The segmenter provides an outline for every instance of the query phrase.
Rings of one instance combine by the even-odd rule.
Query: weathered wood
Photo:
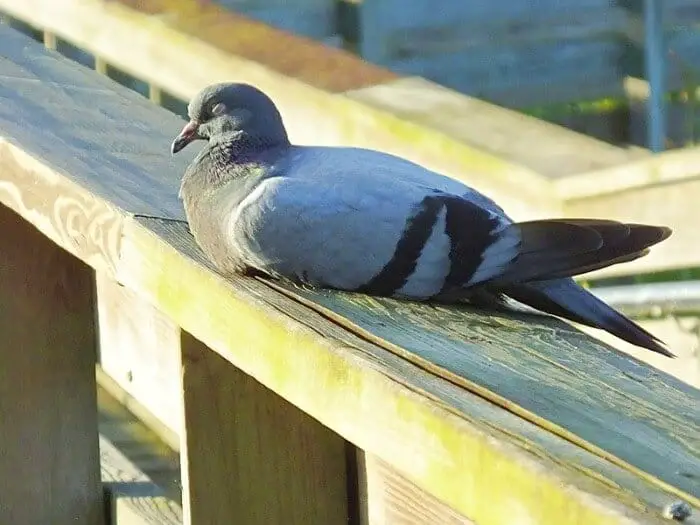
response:
[[[624,14],[617,4],[604,0],[580,0],[573,2],[546,0],[535,3],[524,0],[511,0],[507,5],[486,0],[448,3],[436,10],[431,0],[416,0],[407,5],[399,0],[364,0],[360,7],[361,32],[360,53],[366,59],[407,75],[421,75],[457,90],[511,107],[524,107],[583,100],[590,100],[622,94],[622,76],[618,62],[620,48],[615,35],[624,28]]]
[[[700,174],[700,147],[689,147],[681,149],[664,152],[660,154],[644,156],[638,159],[632,159],[623,165],[609,167],[602,169],[566,176],[553,181],[559,196],[566,201],[573,201],[596,198],[608,195],[613,196],[624,192],[640,190],[658,185],[669,185],[686,182],[695,178]]]
[[[397,115],[439,130],[513,164],[526,166],[535,172],[555,181],[576,174],[583,178],[589,172],[626,164],[640,157],[646,158],[649,154],[643,150],[631,150],[615,146],[538,119],[470,97],[465,96],[418,77],[411,77],[348,93],[351,97],[371,105],[390,110]],[[477,171],[480,167],[475,163],[473,170]],[[531,198],[528,194],[523,200]]]
[[[224,280],[205,265],[183,222],[152,218],[160,214],[172,218],[181,214],[177,197],[178,179],[187,157],[173,161],[167,153],[171,123],[177,132],[180,121],[116,85],[113,91],[94,89],[108,80],[69,64],[59,66],[54,58],[25,39],[0,32],[3,55],[0,65],[18,86],[30,86],[27,92],[2,91],[13,103],[0,114],[0,130],[15,150],[22,150],[56,180],[78,186],[99,205],[111,204],[122,224],[114,266],[116,278],[238,368],[349,441],[389,464],[409,480],[460,514],[484,525],[508,522],[515,512],[520,520],[538,523],[660,523],[661,508],[679,497],[696,506],[698,499],[692,474],[697,465],[698,393],[607,349],[560,323],[489,314],[466,309],[442,309],[389,301],[372,301],[351,295],[287,290],[250,279]],[[130,161],[117,162],[116,138],[133,128],[138,141]],[[70,242],[74,236],[56,236],[54,240],[79,257],[88,258]],[[54,102],[58,95],[77,123],[86,123],[86,129],[62,124],[67,110]],[[16,122],[19,115],[31,122],[35,118],[46,126],[31,133]],[[42,223],[47,217],[21,209],[25,219]],[[42,178],[29,172],[22,185],[41,185]],[[57,201],[62,191],[57,181],[45,202]],[[44,71],[51,83],[24,80]]]
[[[102,491],[100,486],[94,373],[95,343],[92,284],[93,272],[85,265],[57,246],[8,208],[0,205],[0,333],[2,337],[0,347],[0,420],[2,424],[0,435],[0,523],[30,525],[94,525],[102,523]]]
[[[462,516],[446,505],[421,489],[389,465],[372,455],[360,453],[358,457],[360,469],[360,484],[363,502],[360,525],[473,525],[474,522]]]
[[[162,490],[157,486],[140,470],[130,461],[105,437],[100,436],[100,457],[101,471],[107,499],[107,512],[110,525],[179,525],[183,523],[182,510],[177,502],[165,496]]]
[[[166,496],[177,502],[181,501],[180,474],[180,458],[178,448],[174,448],[160,435],[157,423],[154,428],[155,417],[144,417],[144,409],[137,406],[137,402],[123,391],[115,390],[115,384],[105,385],[107,375],[97,366],[98,387],[97,392],[99,422],[98,427],[101,436],[108,440],[131,462],[160,488]],[[126,397],[127,404],[122,404]]]
[[[584,447],[605,455],[609,454],[656,477],[663,484],[672,485],[700,498],[700,480],[686,474],[690,465],[692,470],[700,468],[700,392],[664,374],[656,374],[633,359],[600,347],[591,339],[584,345],[575,331],[565,324],[544,316],[497,314],[485,316],[468,308],[425,307],[414,303],[371,299],[358,295],[321,294],[303,290],[293,290],[294,294],[307,299],[308,305],[365,334],[380,345],[394,349],[406,358],[470,389],[475,389],[491,400],[516,412],[523,417],[540,423],[555,432],[575,440]],[[635,441],[635,435],[650,435],[643,441]],[[475,313],[477,317],[467,320],[468,313]]]
[[[623,341],[617,340],[609,334],[582,326],[582,331],[589,333],[605,342],[622,350],[636,358],[641,359],[658,369],[670,374],[696,388],[700,388],[700,335],[697,329],[700,325],[700,316],[682,316],[678,317],[663,317],[659,319],[651,319],[637,320],[641,326],[657,336],[676,351],[677,358],[672,360],[660,358],[655,355],[645,355],[645,351]]]
[[[183,388],[185,404],[185,423],[182,436],[182,454],[183,503],[188,524],[215,524],[233,522],[255,525],[321,525],[347,522],[348,512],[346,477],[345,442],[342,438],[229,363],[183,331]]]
[[[292,4],[279,0],[218,0],[217,3],[233,11],[239,12],[277,28],[293,33],[302,35],[320,40],[324,40],[333,36],[336,31],[336,22],[335,3],[328,0],[308,0],[298,1]]]
[[[141,402],[145,409],[158,416],[169,430],[179,432],[182,421],[182,398],[178,394],[180,390],[180,330],[170,319],[130,290],[102,273],[97,275],[97,305],[99,320],[100,363],[104,371],[128,394]]]
[[[132,223],[125,237],[122,280],[129,286],[139,290],[172,318],[242,370],[362,448],[393,465],[415,483],[477,523],[503,523],[513,508],[477,504],[503,498],[517,501],[519,512],[537,522],[571,520],[618,520],[616,506],[623,503],[626,513],[647,508],[641,522],[656,522],[655,514],[672,496],[697,501],[696,492],[686,493],[679,487],[693,488],[694,479],[684,480],[675,488],[602,451],[592,454],[570,442],[582,440],[569,432],[564,439],[537,427],[553,427],[511,401],[501,399],[508,412],[467,393],[470,388],[484,396],[495,397],[472,382],[501,377],[505,384],[512,376],[515,385],[499,384],[498,388],[524,403],[537,401],[536,411],[549,406],[548,416],[566,417],[568,409],[590,426],[594,421],[572,404],[559,406],[557,394],[581,397],[580,403],[600,416],[609,417],[614,428],[601,424],[589,439],[601,445],[639,446],[645,453],[662,460],[635,458],[633,462],[669,470],[660,474],[674,483],[699,461],[687,447],[698,441],[696,391],[602,347],[560,323],[537,324],[465,310],[447,312],[446,331],[439,340],[425,333],[432,308],[391,302],[390,310],[337,293],[312,294],[318,303],[350,306],[371,320],[378,344],[391,331],[389,338],[423,355],[424,359],[391,345],[392,353],[366,342],[369,333],[354,326],[364,340],[347,331],[349,324],[322,307],[323,315],[313,315],[301,304],[272,293],[268,285],[247,279],[228,282],[208,271],[188,232],[177,222],[143,219],[153,234]],[[635,429],[650,439],[662,441],[667,450],[652,449],[635,440]],[[454,359],[466,381],[442,368]],[[681,410],[684,416],[683,428],[676,428],[669,414]],[[572,474],[587,495],[580,501],[571,485]],[[592,388],[606,391],[599,399],[580,395]],[[680,475],[669,464],[678,453],[682,455]],[[410,322],[396,320],[405,307],[412,310]],[[641,406],[630,414],[628,395]],[[655,405],[658,387],[664,394],[657,413]],[[530,490],[534,483],[547,498],[536,497]],[[523,442],[527,445],[528,459],[518,458]],[[428,367],[425,358],[438,360],[440,368]],[[655,425],[667,422],[674,428],[666,431]],[[566,381],[555,394],[550,390],[561,380]],[[587,506],[598,497],[604,497],[598,506]],[[603,386],[612,378],[619,380],[613,387]],[[461,387],[438,378],[444,374]],[[539,394],[537,381],[543,381],[546,388]],[[596,472],[592,478],[577,478],[587,472]],[[618,426],[630,435],[618,437]],[[587,429],[573,421],[577,432]],[[329,324],[328,316],[343,324]],[[521,395],[515,390],[522,378]],[[529,423],[510,410],[535,422]],[[485,373],[491,366],[497,374]],[[475,375],[473,364],[482,369]]]

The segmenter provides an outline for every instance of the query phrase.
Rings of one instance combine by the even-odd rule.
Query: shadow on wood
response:
[[[32,525],[94,525],[100,523],[103,511],[99,464],[95,374],[95,344],[93,298],[93,270],[53,243],[30,224],[4,206],[0,205],[0,363],[0,420],[2,424],[0,437],[0,524]]]

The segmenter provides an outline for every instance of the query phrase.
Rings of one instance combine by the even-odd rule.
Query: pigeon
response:
[[[514,301],[546,313],[607,331],[626,342],[674,358],[660,340],[577,284],[571,277],[642,257],[656,244],[671,236],[670,228],[595,219],[561,218],[515,222],[490,198],[463,183],[402,158],[384,152],[354,147],[305,146],[291,144],[280,113],[271,98],[251,84],[221,83],[203,88],[188,104],[189,121],[171,144],[172,155],[196,140],[208,141],[183,174],[180,192],[190,229],[203,253],[225,276],[257,274],[314,288],[335,289],[414,301],[463,302],[494,308]]]

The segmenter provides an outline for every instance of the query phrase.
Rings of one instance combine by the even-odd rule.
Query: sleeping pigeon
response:
[[[188,109],[190,121],[172,143],[173,155],[198,138],[209,141],[184,173],[180,191],[191,230],[203,253],[225,274],[257,272],[303,284],[413,300],[466,301],[482,305],[504,305],[507,297],[548,313],[604,330],[635,345],[672,357],[657,338],[577,285],[570,277],[644,256],[650,247],[671,235],[669,228],[589,219],[560,219],[514,222],[492,200],[460,182],[403,159],[381,152],[360,148],[295,146],[290,143],[281,116],[272,100],[255,87],[237,82],[207,86],[191,100]]]

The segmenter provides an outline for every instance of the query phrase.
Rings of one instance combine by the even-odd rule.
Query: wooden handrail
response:
[[[347,144],[372,147],[393,152],[463,180],[497,199],[516,218],[524,219],[561,214],[608,217],[637,222],[663,221],[677,232],[661,249],[631,264],[611,267],[590,277],[599,277],[695,266],[700,262],[700,243],[691,220],[695,204],[698,146],[652,156],[645,150],[616,147],[566,129],[448,90],[419,78],[400,76],[366,63],[346,53],[257,23],[210,3],[203,10],[196,0],[103,1],[99,0],[0,0],[0,9],[44,31],[47,45],[55,45],[57,36],[94,54],[101,66],[109,63],[149,83],[153,93],[160,94],[161,88],[186,100],[205,84],[234,79],[255,83],[273,96],[282,109],[294,140],[303,143]],[[657,203],[663,203],[664,212],[659,215]],[[136,41],[140,53],[132,53]]]
[[[94,419],[86,415],[94,401],[91,278],[110,279],[168,319],[163,329],[139,311],[118,332],[123,348],[134,348],[162,366],[175,362],[170,378],[182,376],[173,395],[184,412],[180,435],[183,472],[183,511],[193,523],[238,519],[246,523],[338,523],[379,512],[404,512],[406,490],[424,516],[456,516],[486,525],[522,520],[537,523],[661,523],[663,507],[678,499],[700,505],[700,455],[694,445],[700,436],[700,393],[556,321],[367,298],[359,295],[299,290],[256,279],[225,280],[203,259],[186,227],[177,195],[178,179],[188,159],[173,159],[166,153],[170,137],[182,120],[111,81],[59,57],[7,28],[0,31],[3,109],[0,113],[0,262],[0,293],[0,325],[12,344],[2,347],[0,415],[14,417],[12,433],[0,432],[0,523],[69,523],[95,523],[96,517],[79,509],[96,509],[95,481],[97,436]],[[46,440],[61,439],[50,460],[40,453],[51,444],[31,439],[39,425]],[[34,505],[29,507],[16,487],[31,487]],[[86,468],[65,473],[72,461]],[[41,387],[50,379],[53,387],[49,396]],[[33,399],[31,418],[22,408]],[[97,286],[97,305],[106,300]]]

